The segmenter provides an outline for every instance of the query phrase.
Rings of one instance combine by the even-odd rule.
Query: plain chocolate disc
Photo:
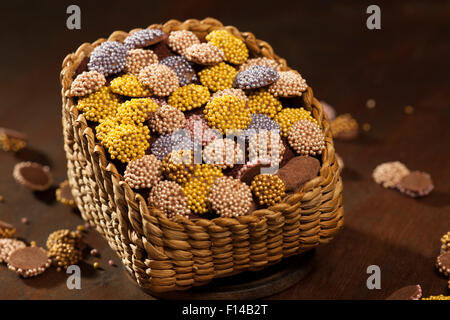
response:
[[[414,171],[402,178],[399,183],[399,186],[407,190],[413,191],[418,193],[426,190],[433,186],[433,184],[430,175],[426,173],[418,171]]]
[[[48,263],[48,256],[47,251],[39,247],[29,246],[31,247],[26,247],[18,249],[11,253],[9,257],[8,264],[16,268],[16,269],[29,270],[40,268],[44,266]]]
[[[75,201],[75,199],[72,194],[70,185],[68,182],[64,182],[66,183],[61,184],[59,189],[60,191],[60,195],[61,199],[63,199],[67,201]]]
[[[450,270],[450,252],[446,252],[442,254],[437,258],[437,261],[440,267],[445,270]]]
[[[52,177],[50,172],[48,168],[41,165],[37,163],[31,162],[22,162],[15,165],[13,175],[17,182],[22,185],[33,190],[41,191],[45,190],[49,188],[52,182]]]
[[[421,285],[411,285],[402,288],[396,291],[387,298],[386,300],[419,300],[422,296],[422,290],[420,286]]]
[[[307,156],[297,156],[288,161],[284,167],[280,168],[276,174],[281,178],[285,185],[287,192],[295,192],[306,182],[317,176],[320,169],[320,162],[315,158]]]

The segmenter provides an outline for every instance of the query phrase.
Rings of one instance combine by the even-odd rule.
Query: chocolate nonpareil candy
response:
[[[420,197],[428,195],[432,191],[434,187],[433,182],[430,175],[424,172],[414,171],[409,174],[403,177],[398,183],[397,188],[403,193],[411,197]]]
[[[409,285],[411,286],[406,286],[396,291],[387,298],[386,300],[419,300],[422,296],[422,290],[420,285]]]
[[[43,191],[47,189],[51,186],[52,182],[52,176],[49,167],[40,165],[40,164],[32,162],[19,162],[14,168],[13,172],[13,176],[18,183],[29,189],[37,191]]]
[[[446,252],[437,257],[436,266],[440,272],[447,276],[450,276],[450,252]]]
[[[10,224],[6,222],[0,220],[0,238],[11,238],[15,233],[16,229]]]
[[[298,156],[291,159],[284,167],[280,168],[276,174],[281,178],[285,185],[287,192],[294,192],[298,191],[301,186],[306,182],[317,176],[320,168],[320,162],[315,158],[307,156]]]
[[[0,263],[9,261],[8,260],[8,258],[11,253],[17,249],[25,247],[26,245],[24,242],[16,239],[3,238],[1,239],[0,240]]]
[[[10,129],[0,127],[0,149],[2,149],[5,151],[11,151],[16,152],[22,149],[26,146],[27,142],[27,136],[23,133]]]
[[[76,206],[75,202],[75,198],[73,196],[69,182],[66,180],[60,184],[58,189],[56,191],[56,199],[60,202],[71,207],[75,207]]]
[[[44,272],[51,265],[51,261],[48,257],[47,251],[42,248],[38,247],[31,246],[18,249],[14,251],[9,255],[8,260],[8,268],[24,277],[30,277],[38,275]]]

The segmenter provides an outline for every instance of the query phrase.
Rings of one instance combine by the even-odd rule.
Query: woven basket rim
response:
[[[120,181],[120,185],[124,186],[129,196],[139,202],[144,202],[151,213],[151,215],[155,216],[176,228],[183,227],[179,224],[203,225],[201,226],[222,222],[218,225],[226,224],[231,225],[245,221],[255,223],[266,219],[266,215],[272,215],[277,212],[290,201],[295,202],[300,202],[310,182],[321,176],[321,171],[319,171],[319,175],[311,180],[306,182],[301,189],[294,193],[287,195],[282,202],[270,207],[256,210],[247,215],[238,217],[217,217],[212,219],[200,218],[189,219],[182,216],[178,216],[172,220],[168,219],[165,214],[153,207],[149,206],[146,200],[142,195],[133,191],[125,181],[122,174],[119,173],[114,163],[109,160],[103,147],[99,142],[95,140],[95,135],[91,128],[87,127],[83,134],[92,135],[95,146],[95,151],[102,158],[106,160],[106,164],[103,169],[118,177]],[[91,43],[87,42],[80,45],[76,51],[67,55],[63,60],[60,78],[62,86],[62,96],[70,101],[67,105],[63,103],[65,108],[69,106],[68,112],[75,118],[80,121],[87,122],[83,114],[78,112],[75,106],[73,97],[71,97],[69,93],[72,82],[77,69],[80,65],[98,45],[106,41],[112,41],[123,40],[128,35],[143,29],[144,28],[135,28],[128,32],[120,31],[115,31],[107,38],[100,38]],[[224,26],[221,22],[216,19],[208,17],[202,20],[194,19],[189,19],[182,22],[178,20],[174,19],[169,20],[163,24],[155,24],[149,25],[146,29],[160,28],[167,33],[166,30],[171,31],[185,29],[189,30],[189,26],[193,24],[200,24],[209,26],[209,30],[222,29],[226,29],[246,42],[251,41],[257,42],[260,46],[264,46],[265,51],[260,56],[269,56],[281,64],[283,70],[292,70],[287,64],[286,60],[275,54],[270,44],[264,41],[258,39],[250,32],[242,32],[233,26]],[[302,95],[303,99],[310,99],[310,104],[316,108],[311,111],[312,115],[318,122],[324,132],[326,148],[322,154],[321,170],[326,160],[334,159],[334,149],[332,136],[328,121],[318,100],[314,97],[312,88],[308,86],[306,91]]]

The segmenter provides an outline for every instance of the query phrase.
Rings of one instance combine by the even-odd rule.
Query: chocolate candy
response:
[[[38,247],[31,246],[18,249],[14,251],[9,255],[8,260],[8,268],[24,277],[29,277],[36,276],[44,272],[51,265],[51,261],[48,257],[47,251],[42,248]]]
[[[279,77],[278,73],[273,69],[269,67],[265,66],[254,66],[244,71],[239,72],[235,77],[233,87],[243,89],[256,89],[264,87],[271,84],[275,82]]]
[[[2,149],[5,151],[9,151],[16,152],[22,149],[26,146],[27,142],[27,136],[24,134],[20,132],[11,129],[3,128],[0,127],[0,149]]]
[[[40,165],[40,164],[32,162],[19,162],[14,168],[13,172],[13,176],[16,181],[23,186],[32,190],[39,191],[43,191],[47,189],[51,186],[52,182],[52,176],[49,167]]]
[[[420,197],[428,195],[432,191],[434,187],[432,180],[430,175],[426,173],[418,171],[414,171],[407,175],[402,178],[397,185],[397,188],[403,193],[411,197]]]
[[[286,187],[286,191],[297,192],[304,183],[308,181],[317,176],[320,168],[320,162],[315,158],[307,156],[297,156],[288,161],[285,166],[279,169],[276,174],[282,179]]]
[[[409,285],[411,286],[406,286],[396,291],[387,298],[386,300],[417,300],[421,299],[422,295],[422,290],[420,285]]]
[[[133,49],[146,47],[157,43],[163,40],[165,36],[164,32],[158,29],[144,29],[133,33],[127,37],[124,41],[124,45],[128,50]]]

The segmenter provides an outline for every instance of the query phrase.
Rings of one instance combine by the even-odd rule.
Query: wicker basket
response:
[[[247,270],[259,270],[275,263],[286,257],[304,252],[323,243],[329,242],[343,224],[342,185],[328,121],[310,87],[302,96],[303,107],[311,111],[323,129],[326,139],[326,148],[323,154],[320,175],[306,183],[299,192],[286,197],[283,202],[269,208],[255,211],[250,215],[237,218],[223,218],[191,220],[184,218],[174,221],[168,220],[161,212],[147,207],[146,200],[128,186],[113,164],[108,161],[102,146],[95,142],[94,134],[83,115],[79,114],[68,92],[74,77],[94,48],[106,40],[100,39],[91,44],[82,44],[75,53],[70,54],[64,59],[61,73],[63,129],[69,181],[83,218],[98,230],[105,237],[139,285],[154,292],[181,290],[205,284],[215,278],[232,275]],[[149,28],[159,27],[165,32],[184,29],[191,30],[202,39],[212,30],[224,28],[245,41],[252,57],[263,56],[275,59],[281,63],[284,70],[288,70],[285,60],[278,57],[268,43],[255,38],[252,33],[242,32],[232,26],[224,27],[218,20],[208,18],[200,21],[192,19],[182,22],[171,20],[162,25],[153,25]],[[108,40],[123,41],[129,33],[118,31],[112,33]]]

